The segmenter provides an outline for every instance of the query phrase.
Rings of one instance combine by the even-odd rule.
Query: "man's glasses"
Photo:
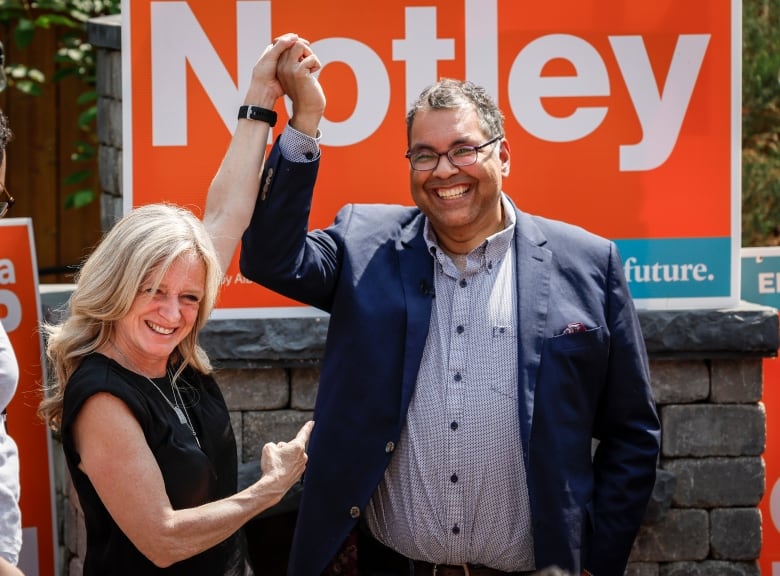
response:
[[[15,203],[15,199],[11,196],[8,190],[4,184],[0,183],[0,218],[4,217]]]
[[[411,150],[406,152],[405,157],[409,159],[410,164],[413,170],[420,171],[433,171],[438,165],[441,157],[446,155],[450,163],[455,166],[462,167],[471,165],[476,163],[478,159],[479,151],[486,147],[491,145],[503,138],[502,134],[478,146],[466,145],[459,145],[443,153],[438,153],[429,149]]]

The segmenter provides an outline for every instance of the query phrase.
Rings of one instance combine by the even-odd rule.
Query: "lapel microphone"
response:
[[[428,296],[435,297],[435,292],[431,286],[429,286],[426,280],[422,279],[420,282],[420,292],[424,295]]]

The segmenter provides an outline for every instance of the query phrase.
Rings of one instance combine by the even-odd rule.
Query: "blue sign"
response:
[[[727,237],[707,238],[637,239],[615,241],[621,253],[625,276],[634,299],[665,299],[728,298],[732,293],[731,238]]]
[[[743,248],[741,252],[741,296],[743,300],[780,309],[780,247],[760,247],[758,248]]]

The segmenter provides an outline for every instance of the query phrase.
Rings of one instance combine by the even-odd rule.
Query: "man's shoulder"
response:
[[[417,218],[421,217],[421,211],[417,207],[394,204],[366,203],[362,204],[356,203],[346,205],[339,214],[339,218],[348,218],[351,226],[357,225],[363,227],[367,226],[377,231],[386,230],[402,229],[413,223]]]
[[[522,232],[524,218],[526,224],[531,223],[538,228],[549,242],[570,242],[583,243],[587,245],[598,246],[604,246],[610,244],[610,240],[580,225],[565,221],[538,215],[534,215],[521,212],[521,216],[518,223]]]

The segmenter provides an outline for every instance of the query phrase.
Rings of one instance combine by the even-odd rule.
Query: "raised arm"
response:
[[[240,119],[223,160],[209,188],[204,217],[204,223],[215,244],[224,274],[230,264],[242,234],[248,225],[257,198],[270,126],[266,121]],[[308,42],[293,34],[284,34],[267,47],[253,68],[250,86],[243,103],[271,110],[279,98],[286,94],[293,100],[293,115],[290,124],[301,132],[314,136],[324,109],[324,95],[314,75],[320,68],[320,63],[309,47]]]

